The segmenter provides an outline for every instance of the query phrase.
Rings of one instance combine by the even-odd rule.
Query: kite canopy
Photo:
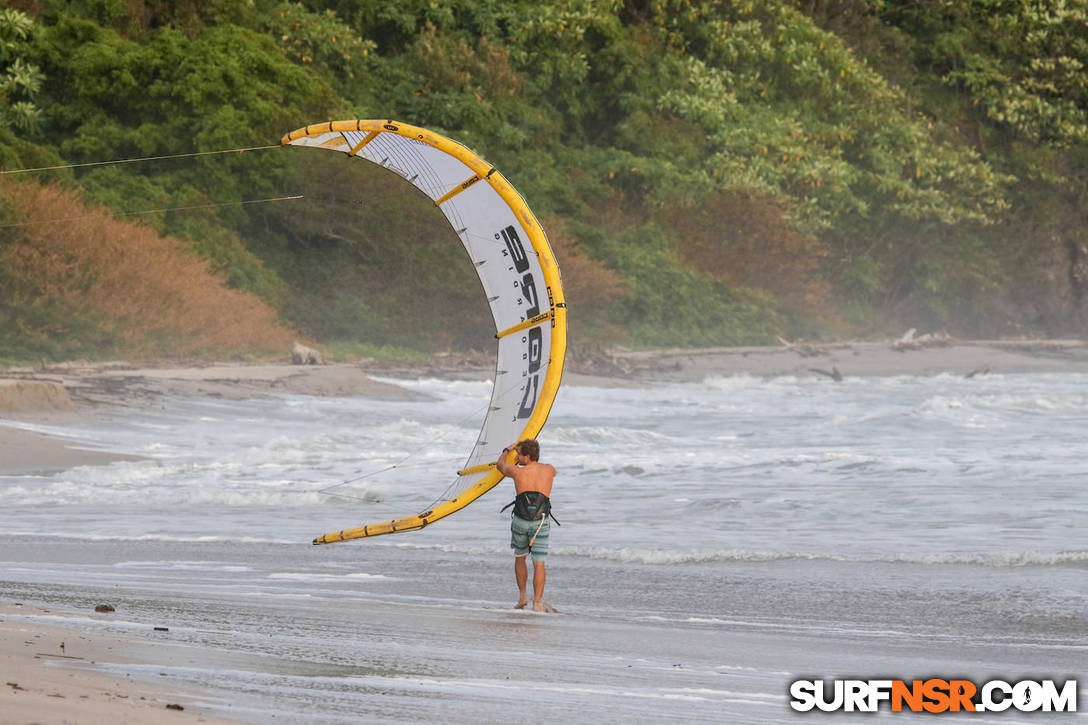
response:
[[[454,481],[434,504],[418,514],[325,534],[313,541],[320,544],[417,529],[457,511],[493,488],[504,477],[493,467],[503,448],[518,440],[537,436],[546,420],[559,387],[566,348],[566,310],[559,270],[544,231],[520,195],[495,168],[459,143],[425,129],[393,121],[353,120],[323,123],[301,128],[284,136],[280,145],[306,147],[340,152],[390,170],[427,195],[443,213],[468,253],[478,275],[495,323],[498,346],[495,380],[491,402],[476,444]]]

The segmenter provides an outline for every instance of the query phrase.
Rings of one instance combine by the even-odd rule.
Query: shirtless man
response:
[[[534,566],[533,586],[534,590],[533,609],[539,612],[549,611],[550,607],[542,600],[546,577],[545,560],[547,556],[550,525],[546,514],[551,510],[549,500],[556,471],[553,466],[539,462],[539,443],[534,439],[526,439],[503,449],[495,467],[503,474],[513,479],[516,495],[511,524],[511,544],[515,557],[515,576],[520,595],[516,608],[522,610],[528,603],[526,588],[528,576],[526,557],[531,553]],[[516,465],[506,462],[511,451],[516,454]]]

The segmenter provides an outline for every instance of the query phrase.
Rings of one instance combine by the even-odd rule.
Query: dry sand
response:
[[[488,379],[494,364],[484,355],[439,355],[429,360],[312,366],[231,364],[139,367],[124,363],[95,364],[71,363],[49,368],[0,370],[0,475],[100,464],[129,458],[116,452],[81,449],[69,442],[27,430],[26,423],[60,424],[92,421],[99,411],[154,406],[167,396],[202,396],[239,400],[271,394],[352,395],[405,398],[418,394],[371,377],[434,377]],[[698,382],[717,376],[815,376],[831,378],[872,375],[997,374],[1028,372],[1088,372],[1088,343],[1074,340],[961,342],[944,338],[901,341],[799,344],[764,347],[645,351],[603,350],[571,355],[564,377],[566,385],[638,386],[662,382]],[[58,628],[28,622],[19,615],[30,609],[2,602],[0,612],[1,725],[195,722],[222,723],[188,704],[194,696],[90,670],[93,662],[168,664],[188,655],[167,648],[150,651],[137,642],[83,630],[75,619]],[[176,703],[185,710],[166,709]]]
[[[699,382],[711,377],[742,375],[769,377],[790,375],[800,377],[833,376],[836,369],[842,377],[951,374],[960,375],[996,373],[1005,374],[1035,372],[1088,372],[1088,343],[1078,340],[1012,341],[959,341],[947,338],[881,342],[848,342],[813,344],[786,344],[776,347],[743,347],[638,351],[616,350],[600,353],[585,367],[598,370],[602,374],[643,381],[670,382]]]

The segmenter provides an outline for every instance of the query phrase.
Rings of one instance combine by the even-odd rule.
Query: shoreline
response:
[[[420,394],[377,378],[435,377],[442,379],[487,380],[493,375],[493,361],[484,353],[442,353],[420,361],[365,361],[320,365],[295,365],[288,363],[196,363],[181,367],[175,363],[73,362],[37,368],[0,369],[0,473],[46,472],[133,459],[123,454],[80,447],[77,443],[27,430],[18,424],[55,426],[93,422],[98,412],[153,407],[166,397],[206,397],[233,401],[277,394],[332,396],[365,396],[390,399],[418,398]],[[1039,372],[1088,372],[1088,342],[1077,340],[960,341],[945,337],[909,335],[897,341],[871,342],[791,343],[785,341],[779,346],[643,350],[599,349],[569,354],[564,375],[565,385],[600,387],[639,387],[661,383],[700,383],[712,378],[744,375],[767,378],[789,376],[841,380],[849,377],[952,374],[970,377],[974,375]]]
[[[440,353],[418,360],[379,360],[373,359],[317,365],[265,362],[260,363],[145,361],[137,363],[76,361],[45,366],[0,368],[0,418],[33,423],[58,424],[86,419],[102,408],[133,408],[153,406],[164,397],[205,397],[238,400],[277,394],[329,396],[364,396],[393,399],[419,398],[420,394],[377,378],[434,378],[456,380],[488,380],[494,375],[494,359],[485,353]],[[1088,341],[1068,339],[1040,340],[957,340],[948,336],[907,336],[895,341],[848,341],[821,343],[792,343],[784,340],[777,346],[649,349],[606,348],[572,349],[568,354],[562,379],[566,385],[611,387],[640,386],[657,383],[701,383],[709,378],[742,375],[767,378],[783,376],[810,377],[856,377],[910,375],[1065,372],[1088,372]]]
[[[493,360],[484,353],[439,353],[429,358],[407,361],[364,359],[354,363],[295,365],[288,363],[192,363],[184,366],[172,361],[142,363],[77,361],[42,367],[0,369],[0,475],[46,473],[87,465],[100,465],[136,458],[131,455],[83,446],[79,442],[33,430],[36,425],[51,427],[93,423],[99,415],[160,406],[166,397],[195,397],[240,400],[279,394],[327,396],[363,396],[387,399],[419,399],[422,395],[381,379],[429,377],[456,380],[489,380],[493,375]],[[564,371],[564,385],[614,388],[641,387],[664,383],[701,383],[710,379],[735,376],[820,378],[839,381],[852,377],[951,374],[967,378],[999,373],[1088,372],[1088,342],[1077,340],[996,340],[962,341],[946,337],[908,335],[896,341],[871,342],[791,343],[783,340],[780,346],[642,350],[614,349],[572,350]]]

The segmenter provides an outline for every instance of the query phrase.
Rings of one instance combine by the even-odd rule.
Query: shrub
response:
[[[11,224],[0,248],[0,293],[8,322],[26,321],[41,334],[53,337],[53,354],[181,355],[230,350],[257,353],[288,350],[293,333],[278,323],[276,311],[253,295],[224,287],[224,277],[210,272],[209,263],[185,252],[185,241],[158,235],[154,230],[140,223],[116,220],[107,210],[85,206],[77,192],[53,186],[7,183],[2,186],[6,223]],[[31,345],[29,337],[8,335],[7,346],[25,345],[27,355],[44,349]],[[5,349],[5,357],[16,357],[19,350]]]

